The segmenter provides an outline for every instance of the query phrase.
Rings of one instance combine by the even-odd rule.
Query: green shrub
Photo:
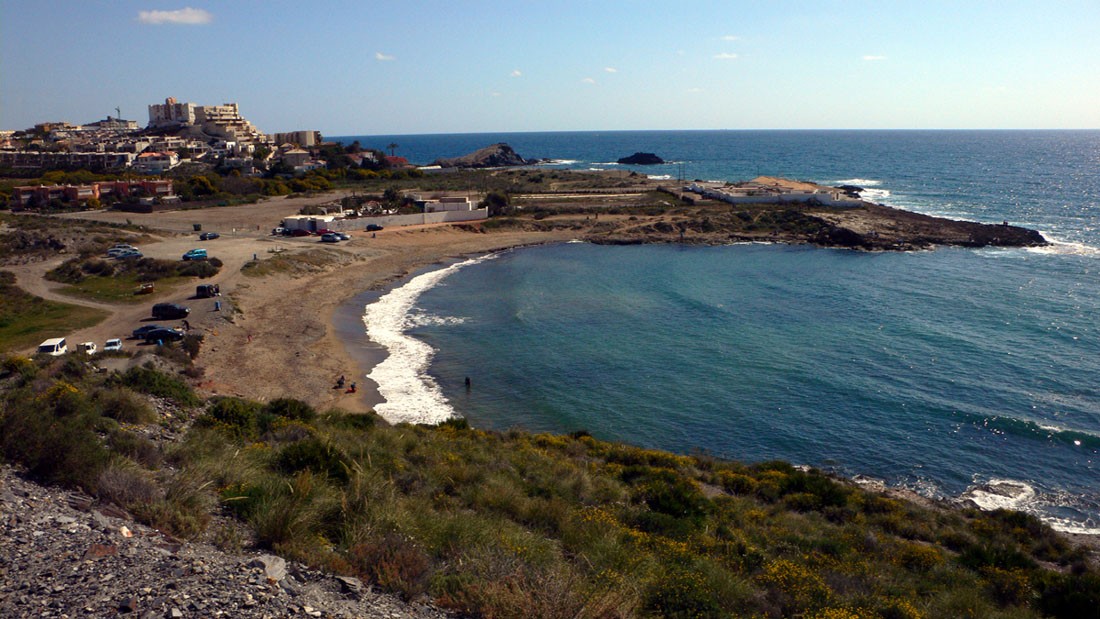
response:
[[[186,383],[174,377],[154,369],[150,362],[143,366],[131,368],[110,383],[115,384],[120,384],[140,392],[168,399],[182,406],[196,406],[201,402]]]
[[[262,407],[257,403],[236,398],[228,397],[217,400],[199,420],[199,424],[214,427],[231,438],[242,441],[255,440],[259,434],[259,415]]]
[[[17,355],[13,355],[4,358],[0,364],[3,374],[0,378],[5,378],[12,375],[18,375],[24,382],[34,378],[37,374],[39,370],[38,364],[32,359]]]
[[[204,337],[202,334],[195,334],[189,333],[184,336],[180,343],[181,348],[188,356],[190,360],[194,360],[199,354]]]
[[[205,530],[211,519],[211,510],[213,503],[208,480],[184,470],[167,481],[162,498],[130,506],[137,517],[151,526],[166,533],[185,539],[195,539]]]
[[[120,386],[98,390],[95,395],[95,401],[104,415],[121,423],[138,424],[144,424],[151,423],[156,420],[157,415],[145,400],[128,389]]]
[[[68,383],[56,382],[37,397],[26,389],[9,392],[4,401],[6,410],[0,417],[0,440],[5,460],[22,464],[32,478],[43,482],[79,487],[94,493],[99,472],[108,465],[109,454],[95,430],[99,417],[94,407],[83,393]]]
[[[270,401],[265,407],[265,412],[271,415],[288,419],[306,422],[311,422],[316,418],[317,414],[315,410],[308,404],[299,400],[288,398],[280,398]]]
[[[163,458],[158,446],[148,439],[138,434],[119,429],[115,429],[108,436],[108,446],[116,453],[124,456],[148,468],[154,468],[160,464]]]
[[[999,541],[991,542],[986,541],[970,546],[962,551],[957,560],[962,565],[976,571],[986,568],[1015,569],[1034,569],[1036,565],[1035,561],[1023,553],[1017,546]]]
[[[150,473],[141,470],[131,464],[116,463],[103,469],[100,473],[97,480],[97,496],[100,501],[114,504],[127,509],[134,509],[136,506],[150,504],[162,498],[163,494]]]
[[[357,431],[366,431],[374,427],[379,420],[378,416],[372,413],[361,414],[341,413],[340,414],[328,415],[328,419],[334,428],[342,428]]]
[[[704,580],[697,572],[675,568],[651,583],[644,597],[644,609],[658,616],[672,618],[690,618],[725,617],[729,614],[723,611]]]
[[[1092,570],[1079,575],[1051,572],[1047,571],[1043,574],[1038,586],[1038,608],[1047,615],[1061,619],[1096,617],[1100,606],[1100,575]]]
[[[361,577],[386,591],[400,595],[404,600],[411,600],[426,592],[431,564],[429,557],[418,545],[401,535],[391,534],[379,540],[359,543],[348,550],[348,559]]]
[[[330,479],[346,482],[348,478],[349,462],[346,456],[328,442],[324,442],[316,438],[309,438],[291,444],[282,449],[275,461],[277,470],[289,476],[307,470],[319,475],[327,475]]]
[[[85,279],[85,274],[82,268],[83,259],[77,258],[67,260],[57,267],[47,272],[44,277],[48,280],[61,283],[72,284],[79,283]]]

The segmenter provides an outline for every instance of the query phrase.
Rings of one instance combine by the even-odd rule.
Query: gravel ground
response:
[[[207,543],[181,542],[135,522],[112,506],[96,505],[90,497],[34,484],[19,477],[10,467],[0,468],[0,617],[103,617],[126,616],[148,618],[221,617],[378,617],[408,619],[444,618],[447,614],[430,606],[403,603],[400,599],[374,591],[357,579],[332,576],[274,556],[258,553],[228,554]]]

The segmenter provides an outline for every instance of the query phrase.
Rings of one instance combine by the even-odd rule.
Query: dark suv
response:
[[[189,315],[190,309],[181,305],[169,303],[158,303],[153,306],[152,311],[152,317],[155,319],[178,319],[185,318]]]

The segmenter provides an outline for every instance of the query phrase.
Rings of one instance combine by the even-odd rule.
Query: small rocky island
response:
[[[628,165],[656,165],[665,163],[665,161],[660,157],[653,153],[639,152],[635,152],[634,154],[629,156],[618,159],[616,163]]]
[[[528,160],[519,155],[508,143],[497,143],[463,156],[452,158],[437,159],[432,165],[439,166],[443,168],[497,168],[529,165],[539,162],[535,160]]]

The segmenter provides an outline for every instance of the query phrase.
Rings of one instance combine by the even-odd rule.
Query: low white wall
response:
[[[425,224],[459,222],[483,220],[488,218],[488,208],[463,211],[446,211],[418,214],[364,217],[336,220],[329,224],[330,229],[344,231],[364,230],[369,223],[385,227],[394,227]]]

